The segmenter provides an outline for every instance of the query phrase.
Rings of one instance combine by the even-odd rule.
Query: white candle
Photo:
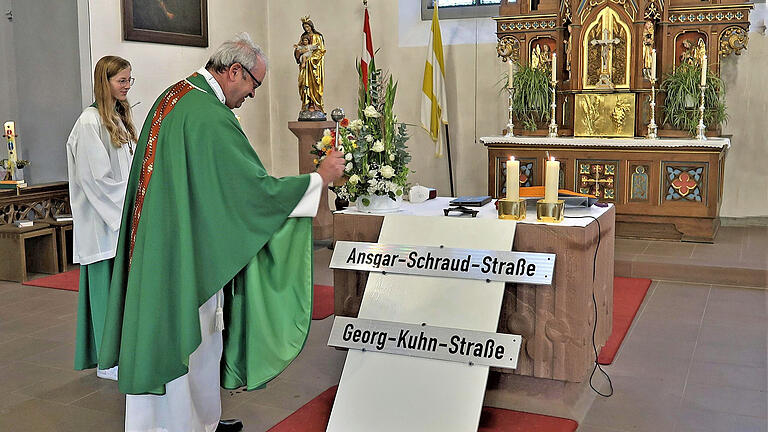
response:
[[[706,86],[707,76],[707,57],[705,54],[702,58],[701,80],[701,86]]]
[[[654,80],[656,76],[656,51],[654,48],[652,51],[652,57],[651,72],[651,76]]]
[[[507,176],[506,179],[506,195],[508,200],[519,200],[519,177],[520,179],[519,170],[520,162],[514,159],[512,155],[506,163]]]
[[[551,78],[552,82],[556,82],[556,71],[557,67],[556,56],[556,51],[552,53],[551,73]]]
[[[560,162],[555,160],[555,158],[551,156],[550,160],[546,161],[545,193],[544,202],[549,203],[555,203],[558,199],[559,180]]]
[[[508,78],[507,87],[512,89],[513,85],[513,81],[514,71],[513,62],[511,57],[509,57],[507,61],[508,67]]]

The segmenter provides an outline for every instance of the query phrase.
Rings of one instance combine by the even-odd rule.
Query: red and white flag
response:
[[[363,36],[362,52],[360,65],[361,69],[363,82],[366,92],[368,88],[368,76],[369,64],[373,63],[374,54],[369,19],[368,9],[366,4],[364,15]]]

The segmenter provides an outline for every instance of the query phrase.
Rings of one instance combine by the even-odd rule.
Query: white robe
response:
[[[115,256],[127,183],[132,161],[129,144],[117,147],[111,144],[109,133],[102,123],[97,108],[87,106],[76,122],[66,143],[70,198],[73,219],[73,258],[75,263],[89,264],[111,258]]]
[[[189,357],[189,373],[166,384],[166,395],[126,395],[126,407],[125,432],[212,432],[217,428],[221,415],[220,382],[220,364],[223,347],[222,332],[215,330],[215,312],[218,305],[223,307],[222,289],[199,308],[199,315],[202,341],[200,345]],[[313,172],[310,176],[310,183],[302,199],[288,217],[312,217],[316,215],[322,190],[324,186],[321,176]],[[206,70],[197,71],[205,76],[221,101],[224,102],[224,97],[218,84]]]

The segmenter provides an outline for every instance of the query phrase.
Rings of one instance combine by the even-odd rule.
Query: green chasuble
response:
[[[115,258],[98,366],[105,369],[119,364],[119,390],[128,394],[164,394],[164,385],[188,372],[189,356],[201,342],[198,308],[223,287],[225,294],[224,352],[222,359],[222,386],[257,388],[276,376],[299,354],[305,342],[311,319],[312,275],[311,218],[287,218],[309,187],[309,175],[279,178],[269,176],[248,141],[232,111],[219,101],[203,77],[196,73],[168,89],[155,103],[142,129],[127,189],[117,253]]]

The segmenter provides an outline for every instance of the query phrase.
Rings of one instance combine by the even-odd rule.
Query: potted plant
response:
[[[533,131],[537,129],[539,124],[543,124],[548,121],[552,100],[550,84],[551,72],[546,69],[517,64],[517,69],[513,76],[513,82],[511,110],[516,121],[521,123],[525,130]]]
[[[661,88],[666,94],[664,101],[664,121],[675,128],[687,131],[695,137],[699,119],[701,65],[684,63],[680,65],[663,79]],[[718,126],[727,120],[726,107],[724,101],[725,89],[723,81],[717,75],[707,71],[707,85],[704,96],[704,124],[710,126]]]

